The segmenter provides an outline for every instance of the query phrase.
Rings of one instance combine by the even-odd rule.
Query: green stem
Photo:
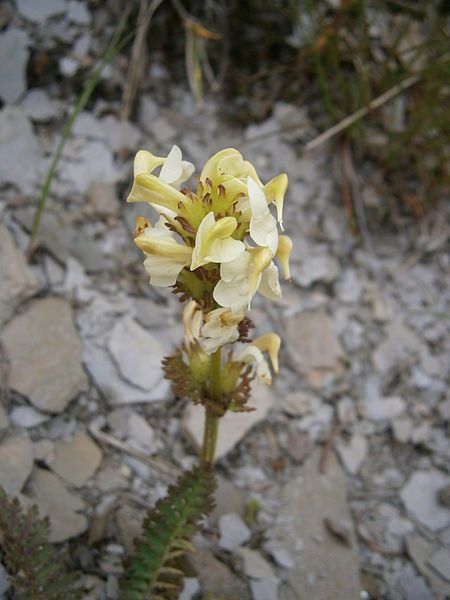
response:
[[[217,442],[219,418],[215,412],[209,407],[205,407],[205,423],[204,428],[203,443],[200,455],[200,462],[202,466],[209,466],[213,464],[214,460],[216,446]],[[210,371],[210,388],[213,401],[220,402],[221,388],[221,350],[220,348],[211,356]]]
[[[213,464],[214,460],[216,445],[217,441],[219,417],[209,408],[205,406],[205,420],[203,440],[203,444],[200,456],[200,464],[203,466],[210,466]]]
[[[102,59],[88,81],[74,109],[62,130],[62,134],[46,176],[41,192],[35,213],[32,225],[28,250],[30,256],[34,244],[54,176],[66,142],[71,132],[73,126],[79,114],[85,107],[100,78],[102,72],[104,68],[114,57],[131,39],[134,32],[130,32],[121,39],[122,33],[126,24],[130,10],[130,4],[125,9],[119,22],[114,32],[109,45]]]

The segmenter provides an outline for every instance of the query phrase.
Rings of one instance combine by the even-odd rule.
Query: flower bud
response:
[[[289,260],[293,245],[292,240],[286,235],[280,235],[278,241],[278,246],[276,254],[279,260],[282,267],[285,279],[290,281],[291,279],[290,275]]]
[[[280,350],[281,341],[280,337],[274,333],[268,333],[259,337],[251,343],[252,345],[258,348],[263,352],[268,352],[274,372],[277,374],[279,373],[278,356],[279,348]]]

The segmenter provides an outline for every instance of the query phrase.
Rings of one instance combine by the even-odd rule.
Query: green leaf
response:
[[[22,509],[17,499],[11,500],[0,487],[0,548],[3,554],[3,560],[15,592],[15,598],[21,600],[75,600],[81,597],[80,592],[73,589],[77,578],[76,574],[68,572],[64,563],[64,556],[48,542],[49,524],[47,519],[39,519],[38,512],[34,506],[25,513]]]
[[[197,467],[182,475],[175,486],[170,486],[166,497],[158,501],[154,508],[150,510],[143,526],[143,534],[136,543],[135,552],[128,565],[122,586],[123,600],[141,600],[157,597],[156,592],[164,590],[165,594],[176,593],[179,589],[184,574],[175,562],[185,552],[194,549],[189,540],[195,532],[203,516],[211,512],[214,506],[213,497],[215,486],[215,479],[211,470]]]

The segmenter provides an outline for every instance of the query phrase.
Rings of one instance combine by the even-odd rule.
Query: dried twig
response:
[[[178,477],[183,471],[165,460],[151,458],[144,453],[131,447],[113,436],[102,431],[99,423],[94,420],[89,426],[89,431],[97,440],[133,456],[146,463],[153,468],[173,478]]]
[[[127,120],[131,112],[138,87],[143,75],[145,60],[145,42],[148,29],[153,15],[163,0],[153,0],[150,4],[148,0],[140,0],[138,19],[138,27],[136,36],[133,44],[126,83],[123,96],[123,105],[121,113],[121,119]]]
[[[353,164],[350,145],[347,141],[342,148],[342,158],[343,176],[348,182],[350,190],[350,203],[354,208],[354,212],[358,224],[358,228],[364,242],[366,249],[374,256],[376,255],[369,230],[366,214],[360,192],[360,187],[358,184],[358,176]]]

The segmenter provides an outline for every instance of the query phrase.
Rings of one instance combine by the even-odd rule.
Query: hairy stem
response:
[[[200,455],[200,462],[202,466],[212,465],[214,461],[215,451],[217,442],[219,418],[211,408],[207,406],[205,408],[205,423],[204,428],[203,443]],[[214,401],[219,401],[221,393],[221,350],[220,348],[211,356],[210,371],[210,385],[211,395]]]

